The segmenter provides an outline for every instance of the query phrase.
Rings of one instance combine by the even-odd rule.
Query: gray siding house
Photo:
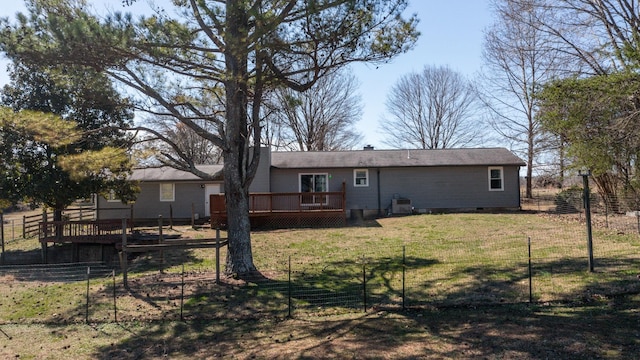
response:
[[[130,180],[139,182],[140,192],[135,202],[130,204],[123,204],[119,199],[98,197],[97,202],[97,219],[120,219],[125,218],[144,219],[156,219],[160,216],[167,219],[171,216],[174,220],[183,221],[189,220],[193,217],[197,219],[204,219],[210,216],[210,195],[224,193],[224,187],[222,173],[223,165],[197,165],[198,169],[206,173],[214,175],[212,180],[205,180],[189,172],[178,170],[168,166],[134,169]],[[270,152],[267,148],[261,150],[261,161],[254,180],[249,189],[253,192],[270,192],[269,162]]]
[[[469,210],[520,209],[519,169],[526,164],[505,148],[493,148],[429,150],[375,150],[369,146],[362,150],[326,152],[272,152],[266,148],[262,150],[260,165],[251,187],[251,193],[304,193],[341,191],[344,183],[346,204],[345,211],[347,217],[368,217],[398,214]],[[135,203],[126,206],[116,199],[98,199],[98,217],[102,219],[115,218],[155,219],[160,215],[177,219],[205,218],[210,216],[209,198],[211,194],[224,193],[222,174],[222,165],[207,165],[199,168],[211,174],[217,174],[214,181],[205,181],[190,173],[166,167],[135,170],[131,179],[139,182],[141,191]]]
[[[366,146],[364,150],[331,152],[272,152],[271,157],[271,192],[340,191],[343,182],[346,186],[346,208],[348,216],[374,216],[415,212],[423,213],[452,210],[520,209],[519,169],[526,164],[507,149],[496,148],[426,150],[375,150]]]
[[[118,199],[112,197],[108,199],[99,196],[97,204],[97,219],[119,219],[124,218],[145,219],[156,219],[160,216],[167,219],[171,216],[175,219],[191,219],[192,215],[196,218],[204,218],[209,215],[208,202],[208,194],[223,192],[223,183],[221,173],[222,165],[203,165],[197,167],[201,170],[211,174],[217,174],[215,181],[206,181],[189,172],[182,171],[166,166],[154,168],[134,169],[130,180],[139,182],[140,192],[135,202],[128,204],[124,204]]]

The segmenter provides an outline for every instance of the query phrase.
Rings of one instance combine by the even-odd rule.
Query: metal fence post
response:
[[[291,271],[291,255],[289,255],[288,272],[288,315],[290,319],[292,316],[292,292]]]
[[[181,288],[180,307],[180,320],[183,321],[184,319],[183,315],[184,301],[184,289],[185,285],[184,276],[184,261],[182,265],[181,284]]]
[[[121,265],[123,273],[123,284],[125,288],[128,288],[128,277],[127,273],[128,271],[127,266],[128,268],[127,260],[128,262],[127,255],[127,245],[126,224],[126,220],[124,217],[122,220],[122,242],[121,261]]]
[[[216,248],[215,252],[216,262],[216,284],[220,285],[220,229],[216,227]]]
[[[588,260],[588,267],[590,272],[594,271],[592,239],[591,213],[590,202],[590,197],[589,182],[588,178],[592,173],[588,170],[580,170],[579,173],[583,178],[584,195],[584,200],[585,216],[587,231],[587,238]]]
[[[362,258],[362,269],[363,289],[363,300],[364,312],[368,311],[367,310],[367,296],[366,277],[366,265],[364,255]]]
[[[528,263],[529,283],[529,303],[533,303],[532,290],[532,268],[531,247],[531,237],[528,237]]]
[[[403,245],[402,264],[402,309],[405,310],[405,294],[406,296],[405,289],[405,283],[406,263],[406,245]]]
[[[159,215],[158,220],[159,243],[159,244],[163,244],[164,243],[163,232],[163,220],[162,215]],[[160,249],[160,272],[163,273],[164,271],[164,251]]]
[[[87,271],[86,276],[87,274],[86,280],[87,278],[86,293],[86,300],[85,317],[85,321],[88,325],[89,321],[89,303],[90,295],[89,297],[90,285],[90,267],[87,267]]]
[[[116,323],[118,322],[117,317],[117,292],[116,287],[115,270],[112,270],[113,290],[113,296],[114,316],[114,322]]]
[[[4,219],[3,214],[0,210],[0,235],[1,249],[0,260],[0,264],[4,264],[5,243],[4,226]]]

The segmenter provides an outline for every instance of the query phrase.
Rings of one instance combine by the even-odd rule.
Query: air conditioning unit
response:
[[[392,214],[411,214],[412,212],[412,208],[411,201],[410,199],[400,198],[394,198],[392,201]]]

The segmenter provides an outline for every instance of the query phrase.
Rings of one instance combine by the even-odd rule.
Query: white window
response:
[[[120,200],[116,197],[115,192],[114,190],[110,190],[107,196],[107,202],[119,202]]]
[[[160,186],[160,201],[163,202],[171,202],[175,200],[175,187],[173,183],[161,183]]]
[[[354,187],[365,187],[369,186],[369,182],[368,180],[369,178],[368,169],[355,169],[353,173],[354,173]]]
[[[326,195],[315,195],[312,193],[328,192],[328,173],[320,173],[316,174],[299,174],[299,187],[301,193],[311,193],[308,195],[302,195],[302,204],[326,204],[327,200]]]
[[[504,191],[503,167],[489,167],[488,171],[489,181],[489,191]]]

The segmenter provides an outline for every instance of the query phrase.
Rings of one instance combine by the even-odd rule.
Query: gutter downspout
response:
[[[380,168],[378,168],[377,171],[377,203],[378,213],[378,217],[380,217],[382,216],[381,211],[381,194],[380,175]]]
[[[520,179],[520,175],[521,166],[518,166],[518,173],[517,190],[518,198],[519,210],[522,210],[521,194]]]

